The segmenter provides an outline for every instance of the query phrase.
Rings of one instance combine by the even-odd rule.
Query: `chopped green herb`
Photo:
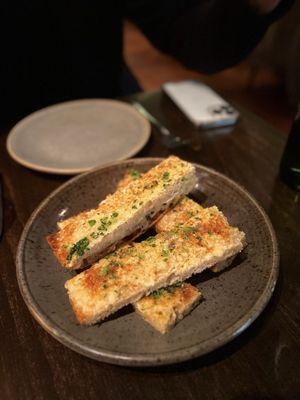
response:
[[[89,235],[94,239],[97,239],[100,235],[100,233],[93,232]]]
[[[162,252],[162,254],[161,254],[163,258],[163,260],[164,262],[168,261],[169,255],[169,250],[167,249],[163,249]]]
[[[119,214],[117,213],[119,212],[114,212],[111,214],[111,218],[117,218]]]
[[[170,286],[165,289],[167,292],[172,294],[173,293],[177,290],[175,289],[182,287],[184,284],[182,282],[178,282]]]
[[[195,227],[191,226],[178,226],[177,228],[182,230],[185,231],[190,231],[194,232],[195,231]]]
[[[132,209],[137,209],[138,207],[134,204],[132,207]]]
[[[107,275],[109,271],[109,270],[108,266],[106,266],[102,268],[101,273],[103,275]]]
[[[141,174],[140,172],[136,170],[132,170],[130,174],[132,179],[133,180],[134,180],[138,179],[141,175]]]
[[[111,279],[116,279],[116,275],[112,274],[110,274],[109,277]]]
[[[65,243],[63,246],[64,249],[67,249],[68,247]]]
[[[92,228],[96,223],[96,220],[92,219],[94,220],[89,220],[88,223]]]
[[[169,255],[169,250],[165,249],[163,249],[162,252],[162,256],[164,257],[168,257]]]
[[[155,241],[156,237],[155,239],[155,236],[149,236],[146,240],[147,242],[151,242]]]
[[[166,180],[164,181],[168,180],[170,175],[168,171],[165,171],[163,174],[162,178],[164,179],[162,180]]]
[[[161,296],[165,291],[163,288],[155,291],[151,294],[149,295],[152,297],[156,299],[160,298]]]
[[[78,243],[73,244],[67,256],[67,260],[70,261],[75,253],[79,256],[82,256],[87,249],[89,244],[89,239],[86,237],[76,242]]]
[[[156,292],[151,295],[151,296],[156,299],[160,297],[161,295],[161,293],[157,292]]]
[[[181,181],[186,181],[187,179],[187,177],[183,177],[182,176]]]
[[[117,267],[122,267],[123,265],[121,263],[114,260],[111,260],[110,262],[112,266]]]
[[[128,247],[127,254],[130,255],[131,255],[137,251],[137,249],[133,246],[129,248]]]
[[[143,201],[140,201],[139,203],[140,207],[143,203]]]
[[[110,221],[108,217],[104,217],[100,219],[101,224],[97,229],[101,231],[107,231],[108,229],[108,225],[109,227],[112,223],[112,221]],[[114,212],[112,215],[112,216],[113,221],[116,217],[113,217]]]
[[[197,235],[196,238],[198,240],[202,240],[202,237],[199,235]]]
[[[138,258],[141,260],[144,260],[145,258],[145,256],[141,254],[138,254]]]

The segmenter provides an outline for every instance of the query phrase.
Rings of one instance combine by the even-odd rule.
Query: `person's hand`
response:
[[[267,14],[274,10],[278,5],[281,1],[282,0],[248,0],[251,6],[260,14]]]

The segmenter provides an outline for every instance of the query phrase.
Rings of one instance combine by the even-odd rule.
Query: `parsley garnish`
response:
[[[110,221],[109,221],[108,217],[104,217],[100,219],[101,224],[97,229],[101,231],[107,231],[108,227],[109,226],[113,223]]]
[[[163,249],[162,254],[163,257],[168,257],[169,253],[170,252],[166,249]]]
[[[101,273],[103,275],[107,275],[109,271],[109,270],[108,266],[106,266],[102,268]]]
[[[150,236],[145,240],[148,242],[152,242],[156,239],[155,236]]]
[[[122,264],[121,263],[114,260],[111,260],[110,262],[112,266],[117,267],[122,267]]]
[[[92,228],[96,223],[96,220],[92,219],[94,220],[89,220],[88,223]]]
[[[167,181],[169,179],[170,173],[167,171],[166,170],[163,174],[162,179],[163,177],[163,180]]]
[[[155,291],[151,294],[149,295],[152,297],[156,299],[160,298],[163,293],[164,293],[164,289],[163,288]]]
[[[195,231],[195,227],[191,226],[178,226],[177,228],[182,230],[185,231],[190,231],[194,232]]]
[[[163,249],[162,252],[163,261],[166,261],[164,262],[168,261],[169,255],[169,250],[165,249]]]
[[[97,239],[100,235],[100,233],[93,232],[89,235],[94,239]]]
[[[76,242],[78,243],[73,244],[67,256],[67,260],[70,261],[75,252],[78,256],[82,256],[87,248],[88,248],[89,242],[88,238],[86,237]]]
[[[166,291],[169,293],[173,294],[176,290],[178,288],[182,287],[183,285],[183,283],[182,282],[178,282],[166,288]]]
[[[133,180],[134,180],[138,179],[141,175],[141,174],[140,172],[136,170],[132,170],[130,174],[132,179]]]

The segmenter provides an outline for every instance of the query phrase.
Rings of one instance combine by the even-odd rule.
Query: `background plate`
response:
[[[128,158],[137,153],[148,141],[151,130],[149,122],[143,117],[129,104],[115,100],[89,99],[63,103],[45,108],[30,115],[19,122],[11,131],[7,140],[7,149],[10,155],[14,160],[27,167],[44,172],[59,174],[77,174],[107,163]]]
[[[114,364],[142,366],[168,364],[181,361],[204,354],[217,348],[231,340],[249,326],[262,311],[270,298],[275,286],[278,273],[278,255],[277,244],[273,229],[265,213],[251,196],[241,187],[223,175],[211,169],[196,164],[199,186],[193,196],[206,206],[216,205],[225,213],[231,224],[236,225],[245,231],[248,245],[230,268],[217,276],[208,271],[193,278],[204,295],[204,301],[169,333],[163,336],[155,331],[128,307],[122,310],[101,324],[90,327],[82,327],[77,324],[69,303],[63,283],[76,273],[65,271],[60,267],[44,237],[56,230],[56,222],[82,210],[93,207],[108,194],[114,191],[118,182],[128,169],[134,168],[144,172],[161,160],[146,158],[125,161],[106,166],[74,178],[59,188],[43,201],[28,221],[20,240],[17,257],[17,273],[20,290],[29,309],[38,322],[53,336],[62,343],[74,350],[89,357]]]

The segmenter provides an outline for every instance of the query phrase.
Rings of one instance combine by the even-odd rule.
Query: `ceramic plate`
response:
[[[48,234],[55,231],[57,221],[85,209],[96,206],[100,200],[115,190],[118,182],[129,169],[133,168],[143,172],[155,165],[160,159],[146,158],[118,162],[73,178],[45,199],[29,219],[20,240],[17,257],[17,273],[20,290],[30,311],[43,328],[63,344],[80,353],[95,359],[116,364],[142,366],[175,363],[207,353],[223,345],[234,338],[248,327],[264,309],[273,292],[278,273],[278,253],[277,244],[273,229],[267,216],[250,194],[237,184],[223,175],[211,169],[196,164],[199,186],[192,196],[205,206],[216,205],[225,213],[231,223],[245,231],[248,245],[229,268],[222,273],[215,275],[209,271],[194,277],[193,282],[197,284],[204,296],[204,300],[168,334],[162,335],[157,332],[146,323],[128,306],[102,323],[91,327],[83,327],[78,325],[72,312],[64,286],[65,281],[75,274],[62,269],[54,257],[45,239]]]
[[[92,99],[73,101],[59,104],[45,108],[30,115],[18,123],[9,134],[7,141],[7,148],[9,153],[14,160],[27,167],[44,172],[58,174],[77,174],[107,163],[128,158],[134,155],[145,145],[149,138],[151,129],[149,122],[143,117],[130,105],[123,102],[111,100]]]

